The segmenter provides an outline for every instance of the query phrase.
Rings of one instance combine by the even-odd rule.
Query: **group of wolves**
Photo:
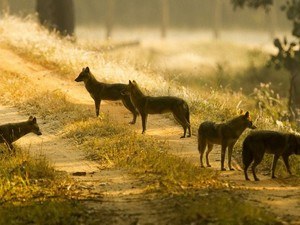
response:
[[[191,131],[189,107],[186,101],[180,98],[172,96],[162,96],[156,97],[145,95],[139,87],[136,81],[131,81],[127,84],[118,83],[110,84],[97,81],[97,80],[88,67],[82,69],[75,82],[84,82],[86,89],[94,100],[95,106],[96,116],[99,116],[101,100],[110,100],[112,101],[121,100],[124,106],[132,113],[133,117],[131,124],[135,124],[138,115],[140,115],[142,120],[142,133],[145,133],[146,129],[148,115],[153,114],[172,113],[175,119],[183,127],[183,134],[180,138],[191,137]],[[255,181],[259,180],[255,173],[256,167],[262,160],[265,153],[273,154],[272,173],[271,177],[275,178],[275,170],[278,159],[282,157],[288,173],[291,174],[288,157],[293,154],[300,155],[300,136],[291,133],[287,133],[265,130],[253,131],[244,139],[242,146],[242,159],[244,166],[244,175],[246,180],[249,180],[247,173],[248,169],[252,162],[252,172]],[[214,144],[221,145],[221,170],[226,170],[224,164],[226,152],[228,148],[228,168],[233,171],[231,164],[232,151],[235,144],[241,135],[247,128],[252,129],[257,129],[251,119],[249,112],[246,112],[232,119],[222,123],[217,123],[210,121],[205,121],[200,124],[198,131],[198,149],[200,156],[200,166],[204,168],[203,161],[203,155],[206,149],[206,166],[210,167],[208,155],[212,150]],[[42,134],[35,118],[31,116],[26,122],[4,124],[0,126],[0,143],[5,143],[12,152],[14,150],[12,143],[28,133],[32,132],[38,135]]]
[[[153,114],[172,113],[175,119],[183,127],[183,134],[180,138],[191,137],[190,113],[188,103],[180,98],[172,96],[162,96],[156,97],[145,95],[139,87],[136,81],[129,80],[129,84],[109,84],[97,81],[88,67],[82,69],[75,81],[79,82],[83,81],[87,90],[95,102],[96,114],[98,117],[101,100],[121,100],[126,108],[133,114],[133,120],[129,123],[134,124],[136,121],[137,115],[140,114],[142,121],[142,133],[145,133],[146,129],[148,114]],[[244,165],[245,180],[249,180],[247,173],[248,168],[253,161],[252,170],[255,181],[259,180],[255,173],[256,166],[260,163],[265,153],[269,153],[274,155],[272,170],[272,177],[273,179],[277,160],[281,155],[283,159],[288,172],[291,173],[288,161],[288,157],[292,154],[300,154],[300,137],[293,134],[288,134],[272,131],[254,131],[247,136],[243,143],[242,157]],[[246,128],[255,129],[256,127],[253,123],[248,111],[246,113],[238,116],[224,123],[218,123],[207,121],[200,124],[198,131],[198,150],[200,154],[200,166],[204,168],[203,161],[203,155],[207,146],[206,157],[206,163],[209,168],[210,166],[208,157],[215,144],[221,145],[221,170],[226,170],[224,164],[226,151],[228,147],[228,168],[233,171],[231,164],[231,158],[234,145]]]

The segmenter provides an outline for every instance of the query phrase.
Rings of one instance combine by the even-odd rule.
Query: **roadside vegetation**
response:
[[[76,201],[78,194],[67,188],[74,183],[67,175],[56,172],[46,159],[40,155],[33,156],[28,154],[28,150],[17,148],[17,152],[15,156],[11,156],[6,147],[1,146],[0,165],[0,224],[44,224],[75,224],[79,224],[85,217],[83,209]]]
[[[180,203],[176,209],[180,215],[182,224],[218,222],[225,224],[239,224],[248,222],[252,224],[273,224],[278,220],[272,215],[258,207],[250,204],[245,207],[243,198],[233,198],[230,184],[218,179],[218,172],[211,170],[200,170],[183,159],[168,153],[168,143],[155,140],[150,137],[139,135],[126,126],[117,124],[106,115],[101,115],[101,118],[91,119],[93,112],[89,107],[75,104],[68,101],[65,95],[58,90],[53,92],[40,89],[20,74],[14,74],[4,71],[0,79],[0,100],[23,110],[27,113],[36,115],[46,120],[54,120],[57,131],[65,138],[73,139],[86,154],[89,159],[98,161],[103,169],[113,167],[126,169],[130,173],[147,183],[147,193],[161,193],[169,198],[170,202]],[[98,79],[109,82],[122,82],[127,83],[129,79],[136,80],[150,95],[160,95],[164,94],[176,95],[186,99],[191,106],[192,124],[195,132],[201,121],[205,120],[224,121],[236,115],[241,109],[249,111],[257,126],[264,129],[291,130],[291,126],[287,123],[284,112],[285,102],[284,93],[279,95],[272,89],[274,85],[260,84],[260,79],[264,79],[262,65],[251,64],[255,58],[246,58],[251,50],[235,47],[244,55],[246,62],[237,69],[229,67],[227,71],[226,63],[208,68],[211,73],[200,80],[200,73],[194,72],[193,79],[186,81],[185,77],[187,73],[170,67],[167,71],[155,64],[155,58],[164,56],[165,52],[152,56],[147,55],[148,59],[142,57],[143,46],[132,50],[132,55],[137,54],[135,59],[122,60],[125,53],[121,51],[111,52],[90,51],[91,45],[85,46],[59,39],[55,34],[50,34],[30,20],[23,22],[16,18],[8,17],[0,21],[0,39],[4,47],[11,48],[25,58],[55,71],[61,79],[73,80],[84,66],[89,66]],[[44,204],[35,204],[33,191],[23,203],[19,200],[18,206],[24,206],[33,211],[34,218],[45,205],[54,210],[61,206],[65,208],[60,213],[70,216],[70,221],[79,215],[75,211],[81,207],[77,201],[73,202],[68,198],[56,198],[53,202],[51,195],[47,195],[39,201]],[[60,184],[60,178],[55,175],[54,169],[50,166],[42,169],[45,173],[34,179],[48,179],[52,182]],[[9,200],[1,205],[4,214],[8,214],[16,205]],[[249,87],[237,90],[239,86],[252,80],[251,74],[257,78],[257,82],[251,83],[253,90]],[[298,159],[293,158],[293,173],[300,173]],[[44,185],[28,183],[28,188],[37,190]],[[22,160],[7,166],[8,170],[22,165]],[[285,173],[281,165],[277,165],[281,175]],[[218,48],[222,47],[224,52],[228,51],[227,47],[219,44]],[[221,80],[216,87],[211,77],[216,80]],[[236,145],[236,152],[240,151],[241,142]],[[263,52],[254,54],[266,59]],[[24,173],[19,172],[19,179],[23,180]],[[227,74],[233,74],[231,80],[226,79]],[[16,217],[21,216],[24,212],[20,209],[20,214],[16,213]],[[56,190],[57,186],[52,187],[48,185],[51,191]],[[63,191],[58,196],[66,196]],[[32,171],[38,165],[32,165]],[[142,62],[152,62],[146,65]],[[69,202],[66,208],[64,202]],[[282,80],[282,87],[286,81]],[[241,156],[238,152],[237,159]],[[42,166],[47,166],[46,161]]]

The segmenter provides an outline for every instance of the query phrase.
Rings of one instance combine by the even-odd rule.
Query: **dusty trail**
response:
[[[136,194],[142,193],[144,187],[140,182],[131,177],[123,171],[100,171],[98,167],[97,163],[85,160],[84,153],[80,152],[75,144],[71,143],[67,140],[63,140],[53,131],[47,134],[47,127],[45,125],[43,138],[32,136],[23,140],[20,140],[20,144],[31,144],[31,151],[38,152],[42,151],[54,164],[56,168],[70,173],[79,171],[92,172],[94,174],[86,177],[77,177],[78,181],[83,183],[95,192],[100,191],[107,200],[107,209],[115,207],[121,210],[125,210],[132,212],[132,222],[136,222],[136,212],[141,220],[148,222],[155,222],[157,218],[151,218],[151,221],[145,218],[141,219],[142,215],[153,210],[150,203],[146,200],[137,204]],[[300,191],[299,178],[295,177],[288,178],[284,180],[273,180],[260,174],[261,182],[246,182],[238,164],[234,164],[235,171],[228,171],[220,173],[221,178],[230,181],[237,191],[243,193],[247,196],[246,200],[254,202],[255,204],[264,205],[281,217],[293,221],[292,224],[300,224]],[[63,80],[56,76],[53,72],[46,69],[41,66],[25,60],[7,48],[0,47],[0,55],[2,62],[0,65],[0,70],[11,71],[28,77],[46,90],[54,90],[59,89],[65,93],[69,101],[77,103],[84,104],[93,109],[93,102],[83,85],[72,81]],[[192,138],[178,139],[182,132],[181,128],[170,119],[159,115],[150,115],[148,119],[148,126],[147,135],[151,135],[160,140],[167,140],[170,144],[172,153],[185,158],[198,166],[199,155],[197,151],[197,141],[196,136],[192,136]],[[120,122],[126,124],[131,120],[131,114],[119,103],[113,103],[103,102],[101,105],[101,111],[109,114],[111,118]],[[4,122],[10,120],[17,120],[21,119],[20,113],[14,113],[15,109],[4,107],[0,108],[1,115],[0,122]],[[220,148],[216,147],[210,154],[210,159],[213,169],[219,169],[220,165]],[[138,123],[131,127],[141,133],[141,122],[139,117]],[[290,178],[299,183],[295,187],[289,184]],[[28,116],[22,116],[22,120]],[[73,74],[75,79],[77,74]]]

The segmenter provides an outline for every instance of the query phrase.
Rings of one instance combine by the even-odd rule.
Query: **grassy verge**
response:
[[[53,168],[43,156],[30,156],[25,149],[21,149],[17,148],[17,154],[13,157],[8,153],[5,147],[1,146],[2,153],[0,156],[0,224],[27,224],[31,223],[36,224],[71,224],[67,221],[73,221],[73,224],[80,224],[80,218],[85,217],[82,209],[73,199],[77,198],[75,194],[76,193],[66,188],[73,183],[66,175],[55,172]]]

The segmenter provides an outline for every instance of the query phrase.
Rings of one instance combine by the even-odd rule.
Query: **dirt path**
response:
[[[154,223],[158,218],[153,217],[147,219],[147,213],[153,210],[148,200],[138,202],[139,206],[137,208],[137,194],[143,191],[143,184],[131,177],[123,171],[100,171],[98,167],[97,163],[85,160],[84,153],[78,151],[77,146],[67,140],[62,140],[59,136],[54,133],[47,133],[47,127],[43,127],[44,133],[43,138],[35,137],[25,138],[20,144],[26,144],[35,143],[30,146],[37,146],[32,152],[38,152],[42,151],[54,164],[57,169],[69,172],[74,172],[83,171],[94,174],[84,177],[77,177],[78,181],[84,183],[84,186],[95,193],[99,191],[104,197],[104,203],[106,200],[106,209],[112,209],[127,210],[126,217],[132,222],[139,220],[144,222]],[[288,178],[284,181],[280,180],[272,180],[260,174],[261,182],[246,182],[238,165],[234,165],[236,171],[228,171],[220,173],[221,178],[227,180],[231,181],[236,190],[243,193],[247,196],[247,201],[251,201],[259,205],[265,205],[272,211],[294,224],[300,224],[300,203],[300,193],[299,178]],[[4,70],[14,72],[33,79],[31,80],[47,90],[54,90],[59,89],[65,93],[69,101],[87,105],[89,107],[93,107],[93,102],[82,84],[60,79],[53,72],[31,62],[26,61],[8,49],[0,47],[0,55],[2,62],[0,65],[0,70]],[[171,120],[165,117],[157,115],[150,115],[148,121],[148,126],[147,135],[151,135],[161,140],[167,140],[170,144],[172,153],[185,158],[198,166],[197,140],[195,136],[185,139],[178,139],[182,132],[181,128]],[[108,113],[110,117],[122,123],[128,123],[131,119],[131,115],[118,103],[104,103],[100,104],[102,112]],[[21,119],[20,113],[14,115],[15,109],[6,108],[1,107],[1,118],[0,122],[4,121]],[[211,154],[210,158],[213,169],[219,169],[220,149],[216,148]],[[137,123],[133,128],[140,132],[141,128],[140,117]],[[298,185],[294,186],[289,184],[289,179],[295,179]],[[120,224],[123,224],[119,221],[114,221]],[[73,74],[75,79],[77,74]]]

